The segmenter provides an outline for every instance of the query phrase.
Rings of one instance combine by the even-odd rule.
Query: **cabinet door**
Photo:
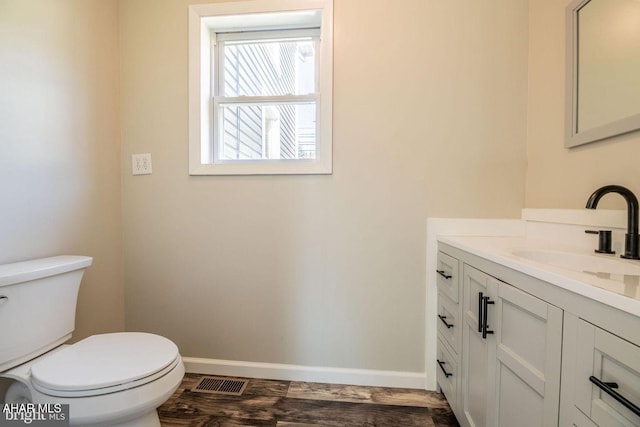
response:
[[[462,420],[460,420],[463,426],[476,427],[487,427],[487,413],[488,395],[491,389],[488,372],[489,360],[489,349],[492,336],[483,337],[481,331],[481,324],[480,307],[482,302],[481,298],[491,293],[489,288],[491,280],[489,276],[465,264],[463,268],[463,328],[462,361]]]
[[[640,426],[640,367],[640,347],[622,339],[583,320],[579,320],[576,359],[576,376],[574,380],[576,406],[596,424],[602,427],[623,427]],[[611,395],[604,391],[608,388],[612,391]],[[627,407],[622,403],[623,399],[627,401]],[[600,382],[600,387],[595,383]]]
[[[526,427],[558,426],[562,332],[562,310],[516,288],[499,281],[496,304],[488,309],[496,311],[492,326],[495,330],[495,363],[490,364],[490,373],[495,385],[495,392],[490,394],[489,415],[486,425],[509,427],[513,426]]]

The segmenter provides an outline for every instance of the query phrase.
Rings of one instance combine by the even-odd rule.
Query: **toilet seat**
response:
[[[92,336],[43,358],[31,366],[31,384],[38,391],[49,396],[64,397],[84,397],[108,394],[140,386],[160,378],[173,370],[181,361],[177,346],[166,338],[154,334],[126,332]]]

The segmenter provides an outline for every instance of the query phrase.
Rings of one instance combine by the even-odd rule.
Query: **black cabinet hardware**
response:
[[[483,314],[482,316],[483,310],[483,293],[479,291],[478,300],[478,331],[480,334],[483,330],[482,323]]]
[[[445,368],[444,369],[445,362],[443,361],[437,360],[437,362],[444,374],[446,378],[447,378],[453,375],[452,373],[447,372]]]
[[[588,379],[602,390],[628,409],[632,412],[637,416],[640,416],[640,407],[631,402],[615,390],[614,389],[619,387],[616,383],[606,383],[597,378],[591,375]]]
[[[436,270],[436,272],[447,280],[452,278],[452,276],[447,274],[446,274],[444,270]]]
[[[447,328],[451,328],[455,326],[453,324],[449,324],[446,320],[447,317],[446,316],[438,315],[438,316],[443,323],[444,323]]]
[[[488,305],[492,305],[496,303],[490,300],[490,296],[484,296],[482,300],[482,304],[483,308],[482,313],[482,336],[485,340],[488,334],[492,334],[495,332],[488,329],[488,323],[487,325],[488,317]]]

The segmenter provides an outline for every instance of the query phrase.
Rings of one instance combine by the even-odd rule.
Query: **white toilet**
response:
[[[0,372],[0,382],[8,386],[0,387],[0,403],[35,403],[68,404],[70,425],[92,426],[143,427],[160,427],[156,408],[166,401],[181,383],[185,370],[177,346],[171,341],[158,335],[130,332],[95,335],[71,345],[62,344],[70,338],[74,328],[77,295],[84,271],[92,262],[92,257],[60,256],[4,265],[0,265]]]

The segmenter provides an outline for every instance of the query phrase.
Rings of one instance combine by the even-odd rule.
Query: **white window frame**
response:
[[[286,174],[332,174],[332,148],[333,28],[333,0],[245,0],[208,4],[189,5],[189,174],[194,175],[253,175]],[[317,101],[316,159],[285,160],[271,159],[220,161],[214,157],[214,91],[212,75],[215,71],[214,50],[215,37],[211,34],[227,32],[307,28],[309,19],[316,19],[320,17],[320,39],[318,56],[318,94],[313,97]]]

